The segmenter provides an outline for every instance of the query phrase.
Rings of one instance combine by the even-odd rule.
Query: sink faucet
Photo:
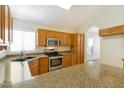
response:
[[[21,57],[24,57],[25,55],[24,51],[21,51]]]

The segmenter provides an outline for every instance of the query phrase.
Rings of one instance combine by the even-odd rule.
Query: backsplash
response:
[[[56,47],[56,51],[71,51],[71,47],[69,46],[59,46],[61,47]],[[36,52],[39,53],[43,53],[44,51],[47,47],[37,47]]]
[[[4,49],[2,50],[0,50],[0,59],[6,56],[6,50]]]
[[[25,52],[25,54],[30,53],[43,53],[44,51],[47,47],[42,46],[38,47],[40,46],[37,46],[35,51]],[[71,51],[71,47],[69,46],[59,46],[61,47],[56,47],[56,51],[61,51],[59,52],[66,51]],[[10,48],[8,47],[7,51],[7,55],[12,55],[19,54],[21,53],[14,52],[10,52]]]

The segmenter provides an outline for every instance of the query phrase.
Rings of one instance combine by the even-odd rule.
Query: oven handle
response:
[[[63,56],[59,56],[57,57],[49,57],[49,59],[54,59],[59,58],[63,58]]]

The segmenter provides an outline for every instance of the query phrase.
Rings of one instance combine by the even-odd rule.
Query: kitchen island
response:
[[[65,68],[58,70],[52,71],[48,73],[43,74],[35,77],[32,79],[25,81],[24,81],[20,83],[14,84],[10,87],[21,88],[81,88],[86,87],[90,88],[99,87],[124,87],[124,73],[123,69],[118,68],[102,64],[97,63],[99,62],[94,62],[93,61],[83,64],[76,65],[71,67]]]

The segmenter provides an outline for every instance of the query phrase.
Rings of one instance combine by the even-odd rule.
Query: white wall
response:
[[[40,23],[32,21],[25,20],[21,19],[14,18],[14,25],[13,23],[14,27],[14,30],[21,30],[32,31],[36,31],[38,27],[39,28],[43,28],[57,31],[64,32],[71,32],[69,33],[75,32],[69,29],[64,29],[64,28],[52,25]]]
[[[101,45],[100,49],[101,55],[100,53],[101,57],[100,62],[106,64],[122,68],[123,64],[122,63],[122,58],[124,58],[124,36],[110,36],[108,37],[104,37],[102,38],[101,36]]]
[[[124,36],[112,36],[108,37],[105,37],[101,38],[100,43],[100,62],[106,64],[122,68],[122,60],[121,62],[122,56],[124,59]],[[124,7],[122,6],[103,6],[102,10],[100,11],[95,15],[91,18],[89,22],[81,27],[80,27],[78,31],[83,33],[84,32],[88,31],[89,28],[95,25],[96,26],[100,28],[98,29],[109,27],[118,25],[123,24],[124,24],[124,12],[120,11],[123,10],[124,10]]]

